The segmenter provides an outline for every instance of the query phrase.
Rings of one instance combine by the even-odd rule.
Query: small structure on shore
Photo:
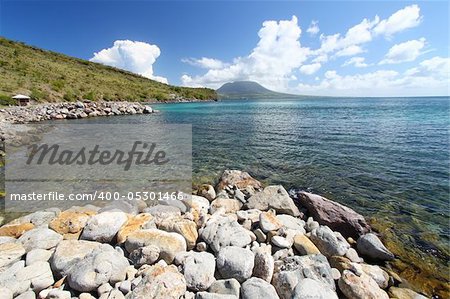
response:
[[[29,105],[31,98],[28,96],[20,94],[13,96],[12,98],[18,102],[16,103],[20,106],[25,106]]]

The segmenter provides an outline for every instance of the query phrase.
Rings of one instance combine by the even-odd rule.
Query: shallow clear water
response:
[[[133,122],[141,125],[144,130],[162,123],[187,123],[193,126],[194,181],[199,182],[210,182],[215,180],[224,169],[242,169],[269,183],[281,183],[287,188],[307,189],[348,205],[366,215],[381,215],[399,224],[397,233],[412,236],[417,246],[433,249],[422,235],[436,235],[441,251],[446,251],[449,239],[449,158],[450,98],[328,98],[309,100],[236,100],[213,102],[152,105],[162,113],[155,115],[130,116],[89,120],[97,122]],[[434,253],[447,255],[448,251]]]
[[[200,103],[184,103],[152,105],[162,113],[152,115],[126,116],[77,120],[81,122],[110,123],[135,123],[145,130],[149,130],[161,123],[174,123],[193,124],[193,177],[196,182],[214,182],[224,169],[241,169],[270,184],[281,183],[287,188],[307,189],[347,205],[361,213],[391,223],[390,227],[406,247],[417,248],[422,252],[435,254],[441,264],[448,265],[449,257],[449,158],[450,98],[323,98],[311,100],[236,100]]]

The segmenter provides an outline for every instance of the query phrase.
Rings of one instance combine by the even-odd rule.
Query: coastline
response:
[[[377,226],[379,227],[383,227],[383,225],[379,225],[381,226]],[[100,113],[99,115],[95,115],[98,116],[102,116]],[[106,102],[109,103],[115,103],[113,102]],[[125,113],[128,114],[134,114],[132,113]],[[413,270],[410,271],[414,272],[414,268]],[[107,112],[105,116],[109,115],[107,114]],[[390,246],[387,247],[392,248]],[[90,116],[93,117],[95,116]],[[44,105],[46,105],[45,103]],[[138,104],[139,104],[139,103],[138,102]],[[112,115],[112,114],[111,113],[111,115]],[[115,114],[114,113],[114,115],[115,115]],[[380,230],[381,232],[381,229]],[[389,244],[388,243],[388,245],[389,245]],[[391,245],[392,245],[392,244],[391,243]],[[411,266],[411,265],[410,264],[410,266]]]
[[[225,170],[216,186],[203,185],[181,201],[161,201],[156,205],[140,201],[113,203],[101,208],[90,205],[83,207],[72,207],[65,211],[50,209],[29,214],[0,227],[0,245],[4,250],[0,251],[2,266],[20,273],[28,273],[37,267],[43,270],[33,276],[34,281],[28,289],[21,286],[30,285],[26,276],[0,273],[0,289],[15,294],[34,292],[47,299],[52,293],[78,295],[94,291],[119,296],[163,298],[209,298],[207,293],[221,293],[226,282],[232,280],[232,285],[224,288],[235,293],[233,298],[253,298],[246,294],[256,291],[272,298],[289,298],[294,294],[301,298],[312,293],[323,298],[338,298],[339,294],[351,298],[385,298],[403,296],[425,297],[404,286],[404,281],[395,274],[386,262],[395,258],[383,245],[363,217],[349,208],[315,194],[299,192],[292,199],[281,185],[265,186],[247,173],[236,170]],[[85,278],[97,267],[96,260],[102,259],[106,255],[112,272],[95,281]],[[41,257],[33,260],[38,250]],[[16,284],[3,283],[14,279]],[[163,286],[155,290],[153,284]]]

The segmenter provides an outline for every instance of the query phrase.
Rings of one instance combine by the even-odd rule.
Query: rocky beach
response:
[[[189,298],[399,298],[427,298],[411,289],[385,262],[396,258],[383,244],[362,216],[351,209],[318,195],[301,191],[291,195],[280,185],[265,186],[246,172],[226,169],[215,186],[203,185],[191,195],[184,194],[184,199],[152,202],[136,201],[116,201],[100,208],[93,205],[75,206],[63,211],[55,208],[36,212],[16,219],[0,227],[0,298]]]

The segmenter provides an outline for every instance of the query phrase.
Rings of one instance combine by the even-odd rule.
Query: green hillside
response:
[[[0,104],[4,105],[9,103],[11,95],[19,93],[28,95],[40,102],[73,101],[84,99],[114,101],[112,100],[145,101],[155,100],[160,101],[178,99],[195,99],[204,100],[217,98],[217,93],[213,89],[199,88],[189,88],[167,85],[126,71],[53,52],[44,50],[0,37]]]

